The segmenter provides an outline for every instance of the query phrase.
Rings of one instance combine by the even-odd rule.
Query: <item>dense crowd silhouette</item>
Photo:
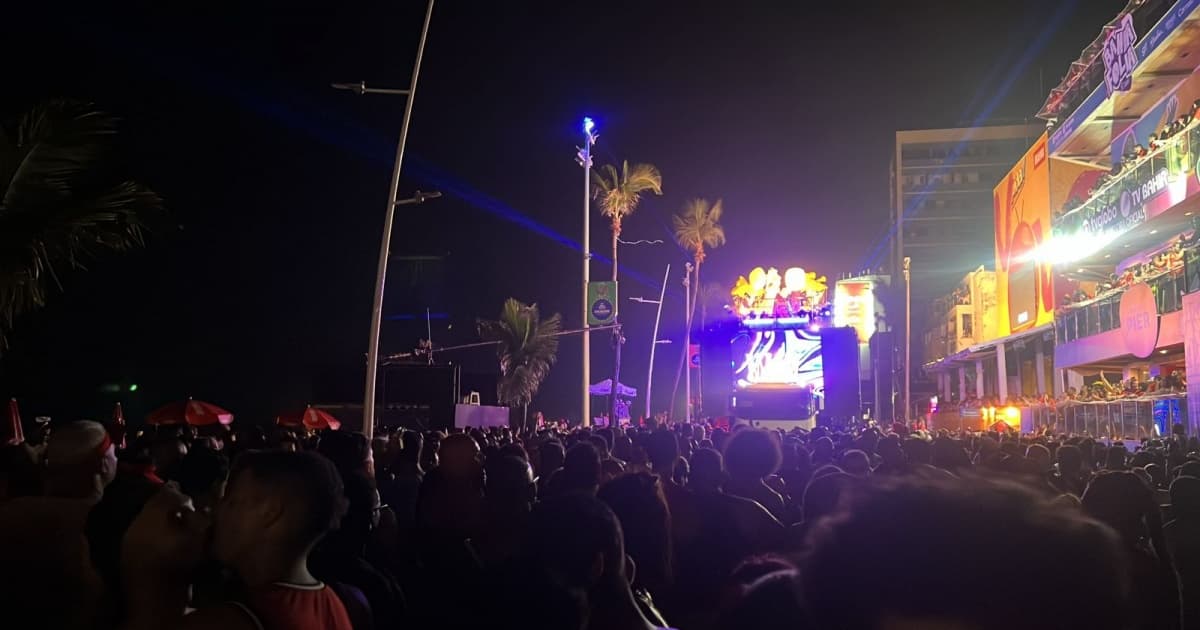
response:
[[[7,628],[212,628],[382,629],[471,628],[619,629],[1200,628],[1200,446],[1179,427],[1169,437],[1115,445],[1082,436],[1028,436],[996,432],[909,432],[904,426],[789,431],[691,424],[592,429],[424,431],[380,429],[373,440],[347,430],[304,434],[282,429],[157,427],[119,447],[100,423],[79,420],[0,448],[0,595]]]

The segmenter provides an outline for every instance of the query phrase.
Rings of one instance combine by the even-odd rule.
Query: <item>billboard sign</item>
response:
[[[834,325],[838,327],[850,327],[855,329],[859,344],[867,344],[875,330],[875,307],[874,284],[871,280],[841,280],[836,283],[834,297]]]
[[[1154,293],[1147,283],[1142,282],[1130,286],[1122,296],[1119,305],[1120,329],[1128,352],[1138,358],[1144,359],[1152,356],[1157,345],[1159,336],[1159,320]]]
[[[1001,337],[1052,322],[1054,310],[1052,262],[1036,258],[1036,251],[1051,238],[1050,162],[1047,158],[1047,137],[1044,133],[994,189],[997,321],[995,336]]]

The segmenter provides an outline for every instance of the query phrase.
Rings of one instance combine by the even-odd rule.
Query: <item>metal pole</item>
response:
[[[657,305],[656,317],[654,325],[650,348],[648,373],[646,391],[645,416],[647,419],[651,417],[651,391],[655,351],[658,341],[658,333],[663,303],[665,298],[665,289],[669,278],[670,266],[668,263],[664,275],[664,279],[660,291],[660,296]]]
[[[389,189],[375,284],[368,346],[363,413],[363,432],[369,441],[372,437],[375,420],[375,396],[383,300],[389,251],[402,164],[420,67],[435,0],[428,0],[426,12],[410,81]]]
[[[904,385],[904,411],[903,420],[908,422],[911,405],[911,376],[912,372],[911,365],[911,288],[910,277],[911,258],[906,256],[903,260],[903,269],[905,284],[905,359],[904,366],[905,370]]]
[[[590,280],[590,200],[591,196],[590,173],[592,162],[590,149],[595,139],[590,123],[590,119],[585,119],[585,146],[582,151],[582,159],[585,175],[582,245],[582,282],[583,322],[582,345],[582,426],[587,427],[591,425],[590,384],[590,343],[588,291]]]
[[[687,263],[684,282],[685,292],[685,339],[683,353],[686,358],[684,367],[685,385],[685,422],[691,423],[692,400],[691,395],[691,359],[690,355],[691,343],[691,324],[690,320],[691,308],[691,289],[690,284],[692,264]]]

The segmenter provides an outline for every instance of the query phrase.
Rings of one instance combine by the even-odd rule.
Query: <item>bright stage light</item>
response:
[[[585,117],[583,120],[583,129],[586,134],[591,134],[595,126],[593,119],[589,117]]]

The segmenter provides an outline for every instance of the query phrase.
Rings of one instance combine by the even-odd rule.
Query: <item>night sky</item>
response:
[[[568,328],[580,325],[579,250],[583,173],[573,160],[582,115],[592,115],[601,127],[596,162],[649,161],[662,169],[665,195],[646,199],[626,225],[623,239],[665,239],[665,244],[622,248],[622,294],[654,297],[666,263],[674,265],[661,336],[676,339],[657,359],[655,409],[666,407],[682,330],[681,251],[669,240],[669,216],[691,197],[724,198],[727,245],[711,253],[704,275],[725,285],[754,266],[801,266],[834,277],[859,267],[888,225],[888,165],[896,129],[964,125],[983,117],[1015,122],[1031,117],[1068,65],[1124,5],[1124,0],[882,3],[648,2],[442,2],[436,6],[416,99],[401,196],[435,188],[446,196],[398,213],[393,256],[445,256],[441,265],[393,265],[385,316],[444,313],[432,332],[438,345],[475,341],[474,318],[495,316],[508,295],[564,315]],[[92,260],[88,271],[71,273],[45,309],[19,322],[10,352],[0,358],[0,394],[17,395],[28,415],[103,417],[118,396],[134,417],[173,398],[195,395],[254,420],[336,397],[359,400],[373,279],[391,161],[403,107],[402,97],[354,95],[329,89],[329,82],[366,80],[378,86],[407,87],[425,2],[407,1],[298,9],[294,3],[141,3],[9,16],[0,45],[6,68],[0,110],[5,119],[50,96],[91,100],[123,118],[126,171],[163,195],[167,208],[141,252]],[[577,413],[580,345],[567,337],[558,364],[532,406],[554,416]],[[622,300],[627,335],[623,380],[643,388],[653,307]],[[383,352],[408,351],[424,333],[424,321],[397,319],[384,326]],[[496,370],[489,350],[452,355],[472,372]],[[593,372],[597,381],[610,370],[607,337],[596,335]],[[594,252],[608,253],[608,227],[596,214],[592,226]],[[103,386],[135,384],[137,393],[112,394]],[[611,273],[608,264],[595,264],[593,279]]]

